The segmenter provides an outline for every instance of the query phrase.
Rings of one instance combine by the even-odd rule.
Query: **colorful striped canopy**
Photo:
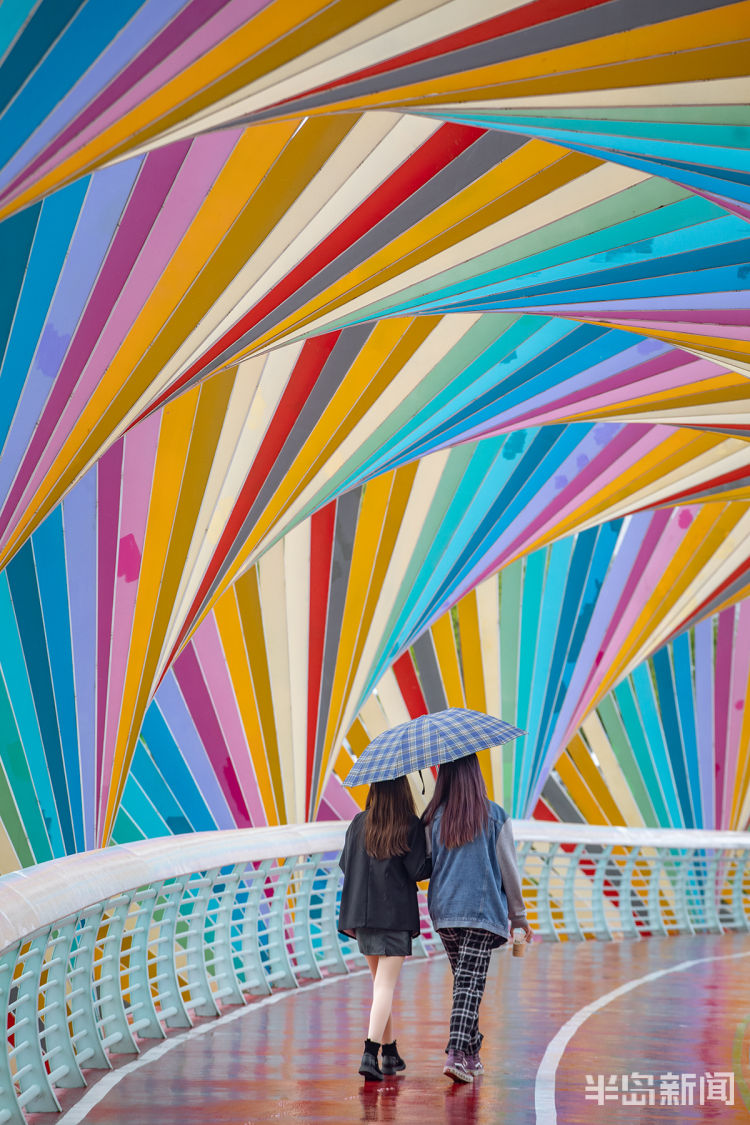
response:
[[[6,0],[0,13],[0,858],[0,871],[111,841],[197,829],[349,816],[364,795],[340,784],[370,738],[392,724],[451,705],[487,710],[526,729],[526,738],[482,762],[491,792],[517,814],[617,823],[744,827],[750,819],[747,616],[750,599],[750,0],[666,0],[650,7],[625,0],[245,0]]]

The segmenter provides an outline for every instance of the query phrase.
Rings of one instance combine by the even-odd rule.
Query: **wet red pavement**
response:
[[[401,977],[396,1011],[399,1048],[407,1061],[407,1073],[379,1084],[364,1084],[357,1073],[369,1001],[369,976],[355,975],[251,1005],[236,1018],[201,1025],[201,1030],[146,1052],[133,1069],[127,1064],[73,1105],[69,1094],[60,1125],[152,1125],[259,1125],[266,1122],[352,1123],[361,1121],[461,1125],[517,1125],[557,1121],[564,1125],[681,1125],[695,1121],[748,1122],[750,1115],[742,1096],[747,1097],[750,996],[750,935],[642,940],[634,943],[535,944],[524,959],[513,959],[505,950],[495,954],[481,1014],[486,1074],[472,1086],[454,1086],[441,1074],[450,998],[450,973],[445,959],[408,962]],[[733,1075],[735,1106],[727,1105],[713,1078],[716,1072]],[[586,1096],[587,1076],[602,1076],[602,1104]],[[660,974],[617,997],[606,998],[609,993],[649,974]],[[677,1104],[669,1104],[669,1075],[677,1075]],[[624,1104],[626,1099],[654,1099],[654,1105]],[[555,1102],[543,1098],[554,1082]],[[630,1089],[623,1091],[622,1074],[630,1077]],[[706,1104],[698,1105],[702,1083]]]

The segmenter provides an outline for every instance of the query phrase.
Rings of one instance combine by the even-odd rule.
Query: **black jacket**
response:
[[[415,816],[409,832],[409,851],[404,855],[382,860],[375,859],[366,853],[363,844],[365,812],[359,812],[348,827],[339,865],[345,874],[339,916],[339,931],[353,937],[358,926],[411,931],[412,937],[419,936],[420,928],[416,881],[430,877],[431,862],[427,855],[425,829],[420,819]]]

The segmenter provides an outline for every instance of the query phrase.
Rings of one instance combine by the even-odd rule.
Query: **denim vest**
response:
[[[428,893],[428,907],[434,928],[479,928],[509,938],[508,904],[503,885],[496,845],[507,814],[498,804],[488,800],[488,824],[470,843],[449,850],[440,840],[440,827],[444,807],[439,807],[431,826],[432,856],[432,872]]]

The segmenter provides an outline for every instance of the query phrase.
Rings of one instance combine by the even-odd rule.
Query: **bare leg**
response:
[[[404,959],[403,957],[392,957],[367,955],[367,960],[373,979],[373,995],[368,1032],[368,1038],[375,1042],[393,1042],[393,1037],[391,1011],[395,987]]]

